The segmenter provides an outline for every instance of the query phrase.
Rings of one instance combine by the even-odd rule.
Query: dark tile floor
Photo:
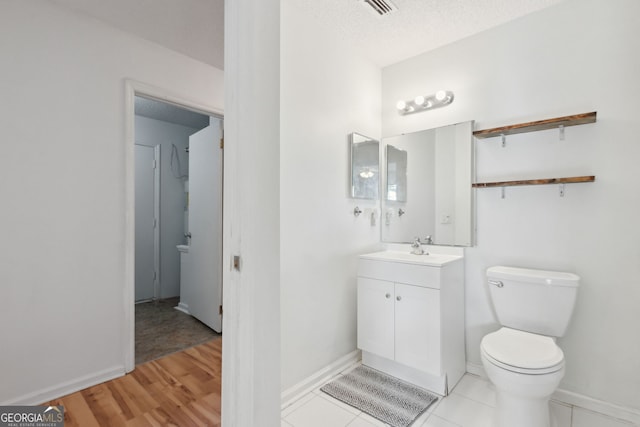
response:
[[[158,301],[136,304],[135,309],[135,363],[137,364],[152,360],[208,341],[222,336],[193,317],[173,308],[180,302],[178,297]]]

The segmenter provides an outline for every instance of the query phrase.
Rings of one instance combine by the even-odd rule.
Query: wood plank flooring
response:
[[[221,366],[222,339],[220,338],[153,361],[136,366],[134,371],[124,376],[77,392],[43,404],[44,405],[63,405],[65,410],[65,427],[138,426],[220,426]]]

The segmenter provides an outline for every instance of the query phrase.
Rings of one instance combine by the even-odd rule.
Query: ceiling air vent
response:
[[[375,13],[379,16],[384,16],[399,9],[389,0],[363,0],[363,3],[371,7]]]

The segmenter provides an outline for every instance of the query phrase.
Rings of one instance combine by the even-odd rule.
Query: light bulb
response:
[[[425,97],[423,96],[416,96],[414,100],[414,103],[418,106],[423,106],[425,102]]]
[[[441,91],[436,92],[435,96],[437,100],[441,102],[442,101],[446,99],[447,95],[447,93],[443,90],[439,90]]]
[[[370,168],[366,167],[362,169],[360,173],[359,172],[360,177],[365,178],[365,179],[373,177],[374,175]]]
[[[401,100],[397,102],[396,107],[398,110],[402,111],[406,110],[407,106],[406,102],[403,100]]]

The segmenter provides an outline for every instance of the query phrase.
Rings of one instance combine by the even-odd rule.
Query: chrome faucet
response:
[[[421,242],[419,237],[415,237],[413,242],[411,246],[412,250],[411,249],[411,254],[421,255],[424,254],[424,250],[422,249]]]
[[[425,241],[424,243],[428,245],[432,245],[433,243],[432,237],[433,236],[429,235],[427,237],[426,235]]]

